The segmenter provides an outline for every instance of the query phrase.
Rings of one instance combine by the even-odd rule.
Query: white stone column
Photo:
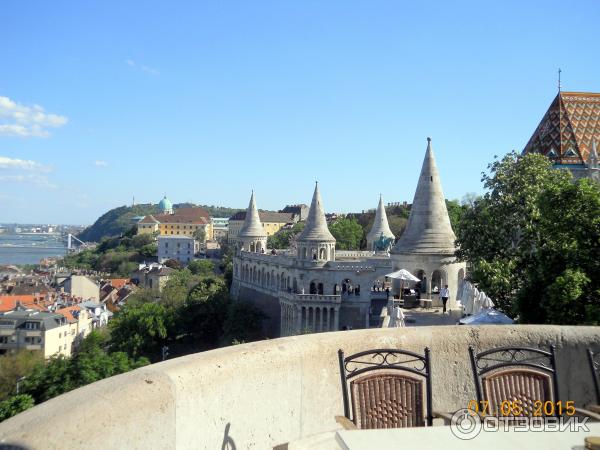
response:
[[[324,331],[323,325],[324,323],[323,318],[323,314],[325,310],[325,308],[319,308],[320,313],[319,316],[320,322],[319,327],[319,331],[322,332]]]
[[[338,308],[334,308],[334,331],[338,331],[339,329],[339,310]]]

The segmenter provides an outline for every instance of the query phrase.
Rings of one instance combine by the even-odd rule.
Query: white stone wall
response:
[[[341,428],[333,418],[344,413],[337,351],[342,348],[346,354],[377,348],[398,348],[423,353],[425,346],[431,349],[433,410],[449,412],[467,407],[469,401],[476,397],[467,346],[472,345],[479,351],[501,346],[527,346],[547,349],[549,344],[555,344],[560,393],[563,400],[572,400],[579,408],[594,400],[592,376],[586,359],[585,348],[599,345],[600,327],[512,326],[457,326],[378,329],[304,335],[233,346],[174,359],[100,381],[57,397],[0,423],[0,439],[29,448],[85,448],[90,450],[112,448],[202,449],[239,448],[266,449],[304,437]],[[56,417],[68,426],[57,433]],[[456,439],[448,432],[448,440]]]

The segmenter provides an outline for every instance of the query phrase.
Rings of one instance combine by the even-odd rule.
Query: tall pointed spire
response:
[[[238,235],[240,237],[263,237],[267,236],[267,235],[262,225],[258,212],[255,201],[254,191],[253,190],[248,207],[246,213],[245,219],[241,229]]]
[[[451,226],[442,189],[440,178],[431,144],[431,139],[427,138],[428,144],[406,229],[394,247],[391,253],[398,253],[453,254],[455,250],[454,242],[456,238]]]
[[[328,229],[319,189],[317,181],[315,188],[309,212],[304,229],[297,238],[298,241],[330,241],[335,242],[335,239]]]
[[[377,208],[373,225],[371,229],[367,235],[367,244],[368,248],[372,247],[373,242],[377,241],[382,235],[386,238],[390,238],[394,239],[394,236],[390,229],[386,212],[382,198],[381,194]]]

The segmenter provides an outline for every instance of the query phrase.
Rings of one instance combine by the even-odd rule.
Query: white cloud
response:
[[[67,117],[55,114],[46,113],[43,107],[38,105],[28,106],[23,105],[16,102],[7,97],[0,96],[0,136],[37,137],[47,137],[51,134],[47,131],[47,128],[56,128],[65,125],[68,121]]]
[[[58,188],[58,186],[50,182],[45,175],[37,174],[18,174],[14,175],[0,175],[0,182],[14,183],[18,183],[33,184],[42,187],[50,189],[54,189]]]
[[[138,69],[148,74],[156,76],[160,74],[159,70],[156,69],[147,65],[143,65],[137,64],[134,60],[128,59],[124,62],[129,66]]]
[[[0,156],[0,169],[9,169],[30,171],[45,172],[49,172],[52,170],[51,167],[42,164],[32,160],[25,160]]]
[[[95,162],[94,160],[94,165],[98,167],[107,167],[109,165],[107,161],[101,160],[96,160]]]

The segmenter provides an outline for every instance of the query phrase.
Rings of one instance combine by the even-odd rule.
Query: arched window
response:
[[[324,260],[326,259],[326,249],[324,248],[320,248],[319,253],[319,259]]]

